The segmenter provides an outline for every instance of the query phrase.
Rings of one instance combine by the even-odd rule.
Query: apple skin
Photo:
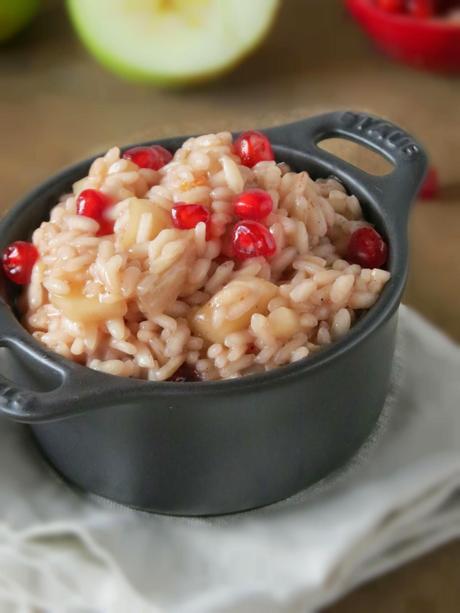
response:
[[[39,0],[0,0],[0,43],[6,42],[13,37],[29,24],[38,11],[40,4]]]
[[[119,58],[115,59],[103,48],[99,46],[94,38],[88,35],[77,9],[78,0],[67,0],[68,12],[79,37],[87,49],[100,64],[116,75],[128,81],[141,84],[150,84],[161,87],[175,89],[202,84],[220,77],[236,68],[261,45],[267,36],[276,20],[281,4],[281,0],[276,0],[276,7],[273,11],[271,17],[257,39],[249,46],[242,50],[241,54],[228,63],[215,70],[197,72],[192,74],[188,73],[182,74],[153,73],[123,62]]]

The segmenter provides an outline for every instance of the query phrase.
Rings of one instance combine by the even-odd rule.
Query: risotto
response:
[[[234,143],[228,132],[190,138],[173,155],[161,146],[136,147],[122,153],[115,147],[93,163],[87,176],[73,185],[73,193],[64,195],[34,234],[31,242],[14,242],[3,254],[3,270],[12,281],[26,286],[20,302],[25,326],[37,340],[56,353],[101,372],[155,381],[218,380],[267,371],[308,357],[346,334],[361,312],[373,306],[391,275],[384,269],[388,245],[363,217],[360,204],[335,178],[312,179],[306,171],[294,172],[284,163],[276,163],[269,140],[260,131],[243,133]]]

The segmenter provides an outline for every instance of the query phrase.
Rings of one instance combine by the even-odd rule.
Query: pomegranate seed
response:
[[[145,168],[154,170],[158,170],[160,169],[171,161],[173,156],[170,151],[169,151],[160,145],[145,146],[140,146],[131,148],[124,152],[122,158],[130,160],[136,164],[141,168]]]
[[[207,235],[208,233],[208,226],[210,219],[210,211],[203,206],[198,204],[191,204],[179,203],[172,207],[171,213],[174,226],[180,229],[194,229],[198,223],[203,222],[207,225]]]
[[[250,167],[252,167],[261,161],[271,161],[275,159],[273,151],[269,140],[262,132],[256,131],[248,131],[242,133],[236,140],[234,144],[235,151],[240,158],[243,165]]]
[[[31,243],[23,241],[16,241],[7,247],[3,253],[2,258],[2,263],[5,274],[11,281],[19,285],[25,285],[29,283],[33,267],[39,256],[37,248]]]
[[[110,199],[103,193],[94,189],[86,189],[81,192],[76,200],[77,214],[83,216],[93,219],[99,223],[99,229],[96,236],[105,236],[113,233],[113,222],[105,217],[107,209],[111,203]]]
[[[406,5],[406,9],[408,13],[412,16],[420,18],[426,18],[433,17],[436,13],[436,9],[434,0],[407,0]]]
[[[387,12],[392,13],[403,13],[405,9],[405,4],[404,0],[376,0],[376,3],[379,8]]]
[[[386,243],[381,236],[375,229],[368,227],[361,227],[354,232],[351,236],[348,247],[348,260],[365,268],[377,268],[382,266],[386,263],[388,252],[388,248]]]
[[[196,369],[189,365],[184,363],[168,380],[174,382],[198,382],[202,380],[200,373]]]
[[[276,244],[274,238],[267,227],[256,221],[250,220],[246,220],[237,223],[233,228],[232,233],[232,244],[235,257],[241,260],[257,256],[270,257],[274,255],[276,251]]]
[[[222,236],[221,251],[223,257],[224,255],[222,263],[230,259],[235,259],[235,251],[233,245],[233,231],[228,231]]]
[[[268,216],[273,211],[273,200],[269,193],[261,189],[254,188],[244,192],[235,197],[234,206],[235,214],[240,218],[244,219],[261,220]]]
[[[419,198],[423,200],[430,200],[436,197],[439,191],[439,180],[437,172],[434,167],[429,167],[427,174],[418,194]]]

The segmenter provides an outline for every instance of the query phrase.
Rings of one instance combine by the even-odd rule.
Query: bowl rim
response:
[[[407,228],[402,228],[388,239],[389,251],[388,269],[391,277],[375,304],[360,317],[346,334],[315,353],[293,363],[280,366],[268,371],[241,376],[236,378],[194,382],[152,381],[118,376],[97,371],[57,354],[36,341],[15,315],[10,305],[0,297],[0,306],[3,301],[8,307],[4,314],[9,318],[11,334],[3,335],[4,340],[15,339],[22,331],[21,342],[47,356],[50,363],[49,368],[60,373],[62,377],[62,383],[55,391],[65,388],[68,377],[76,376],[110,384],[110,389],[116,392],[117,385],[126,388],[123,382],[130,382],[129,387],[136,386],[138,390],[149,390],[157,395],[175,395],[233,393],[242,389],[255,388],[267,384],[278,384],[328,366],[332,362],[339,359],[362,343],[390,318],[399,306],[407,275]],[[42,182],[14,205],[0,221],[0,237],[13,219],[24,216],[37,199],[43,198],[44,194],[57,183],[65,183],[70,186],[82,176],[92,162],[103,154],[97,154],[67,166]],[[137,145],[161,144],[172,149],[176,148],[190,136],[154,139],[143,142],[120,146],[121,151]],[[376,202],[369,194],[365,195],[366,190],[363,185],[359,201],[368,200],[365,205],[369,205],[377,215],[387,235],[392,226]],[[273,149],[280,158],[286,151],[286,146],[273,143]],[[342,181],[347,189],[346,180],[341,178],[339,169],[337,178]],[[57,203],[51,202],[49,211]],[[342,158],[336,158],[339,164]],[[271,132],[269,127],[264,132]]]

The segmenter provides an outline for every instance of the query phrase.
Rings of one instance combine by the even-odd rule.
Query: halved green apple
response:
[[[165,85],[179,85],[207,80],[232,68],[257,47],[264,38],[273,22],[280,0],[67,0],[72,19],[83,42],[100,62],[114,72],[129,79]]]

